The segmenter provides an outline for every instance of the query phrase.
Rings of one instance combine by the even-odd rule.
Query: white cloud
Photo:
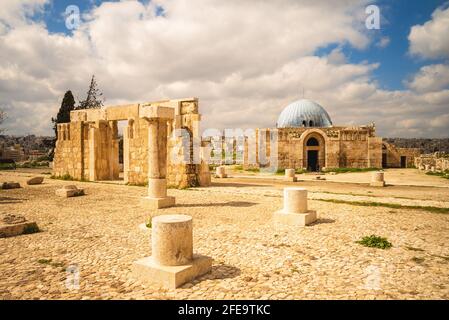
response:
[[[434,65],[429,65],[422,67],[418,73],[414,77],[411,82],[408,83],[409,87],[418,92],[432,92],[439,91],[443,89],[447,89],[449,86],[449,64],[436,64]]]
[[[376,45],[377,47],[381,48],[385,48],[389,45],[391,40],[390,39],[388,36],[384,36],[382,37],[381,37],[379,41]]]
[[[430,58],[449,57],[449,43],[448,39],[449,31],[449,7],[445,9],[439,8],[434,11],[432,15],[432,19],[421,25],[416,25],[412,27],[409,35],[410,47],[410,53],[425,58]]]
[[[78,98],[84,97],[91,75],[95,73],[108,104],[123,103],[195,96],[200,97],[200,110],[203,114],[203,127],[273,127],[283,106],[301,97],[303,87],[306,97],[317,101],[328,110],[335,124],[365,124],[374,120],[378,125],[379,133],[385,135],[438,135],[445,130],[438,123],[432,127],[432,119],[448,113],[449,94],[443,90],[419,94],[412,89],[403,91],[382,91],[370,75],[379,65],[375,63],[351,64],[338,48],[324,57],[313,56],[317,49],[333,44],[339,47],[346,44],[356,48],[367,48],[369,41],[364,29],[364,2],[352,0],[334,2],[306,0],[299,4],[297,0],[266,1],[236,0],[225,1],[175,0],[157,0],[145,5],[136,1],[104,3],[88,13],[86,23],[72,35],[50,34],[43,24],[36,23],[19,14],[21,22],[0,36],[0,106],[6,106],[9,119],[7,125],[10,133],[21,134],[32,132],[39,134],[51,133],[50,118],[55,115],[65,90],[71,89]],[[154,15],[157,4],[164,7],[165,17]],[[415,126],[408,125],[415,120]]]

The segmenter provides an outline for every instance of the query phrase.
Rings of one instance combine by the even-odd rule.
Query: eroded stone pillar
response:
[[[145,118],[148,122],[148,196],[142,200],[142,204],[146,207],[152,209],[156,209],[170,207],[175,204],[175,198],[167,195],[167,183],[166,179],[167,165],[167,134],[168,130],[167,123],[174,118],[174,109],[166,107],[152,106],[145,106],[139,110],[140,117]]]
[[[373,172],[371,177],[371,181],[370,185],[372,186],[379,187],[384,187],[385,185],[384,176],[384,172],[380,171],[378,172]]]
[[[296,182],[297,180],[297,179],[295,175],[295,169],[285,169],[285,175],[284,179],[285,181]]]
[[[212,259],[205,256],[193,254],[193,238],[192,217],[185,215],[164,215],[152,218],[152,256],[144,258],[135,262],[133,266],[133,270],[134,274],[151,283],[158,284],[170,289],[176,288],[211,270]]]
[[[310,210],[308,209],[307,198],[307,190],[304,188],[284,188],[284,205],[283,209],[274,213],[274,222],[286,225],[301,226],[305,226],[312,223],[316,221],[317,219],[316,211]]]

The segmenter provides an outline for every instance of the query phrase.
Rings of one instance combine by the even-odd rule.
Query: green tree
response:
[[[95,77],[93,74],[91,81],[89,89],[87,93],[87,96],[85,100],[79,102],[79,105],[77,109],[83,109],[100,108],[103,106],[103,102],[102,97],[103,95],[98,88],[96,82]]]
[[[56,118],[52,118],[53,127],[55,134],[56,137],[57,135],[57,124],[62,123],[69,123],[70,121],[70,112],[75,109],[75,100],[71,91],[70,90],[65,93],[65,94]]]

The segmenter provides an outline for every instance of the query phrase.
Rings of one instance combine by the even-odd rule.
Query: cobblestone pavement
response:
[[[393,209],[382,207],[366,207],[317,201],[316,197],[361,201],[370,200],[365,186],[347,186],[368,198],[346,194],[345,184],[340,184],[337,191],[343,195],[327,193],[326,182],[322,182],[317,190],[310,193],[309,207],[318,211],[318,222],[305,228],[275,227],[271,221],[272,213],[282,207],[281,188],[267,184],[221,183],[207,189],[169,190],[169,194],[176,197],[177,207],[156,211],[145,211],[139,207],[139,199],[147,193],[145,188],[111,184],[75,182],[77,186],[85,188],[86,196],[66,199],[58,198],[54,195],[56,189],[63,185],[75,183],[46,179],[43,185],[26,186],[24,182],[32,173],[0,172],[0,181],[16,180],[22,183],[23,189],[0,190],[0,211],[25,215],[28,220],[35,220],[42,229],[41,233],[0,240],[0,299],[449,299],[449,215],[409,209]],[[194,251],[214,258],[212,272],[176,290],[167,290],[146,284],[131,275],[132,262],[151,253],[151,233],[140,229],[138,225],[148,220],[150,215],[182,213],[194,216]],[[371,233],[386,237],[394,246],[388,250],[366,248],[354,242]],[[418,191],[405,188],[396,190],[404,197],[415,199],[413,204],[429,205],[429,196],[422,202],[415,196]],[[387,197],[375,193],[376,201],[394,202],[409,204],[407,199],[395,198],[391,188]],[[442,208],[448,206],[441,195],[448,191],[436,187],[432,192]],[[67,279],[74,279],[67,271],[79,269],[79,288]],[[332,184],[332,193],[337,185]]]

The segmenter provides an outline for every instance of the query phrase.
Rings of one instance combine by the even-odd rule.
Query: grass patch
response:
[[[14,163],[0,163],[0,170],[12,170],[16,169],[16,164]]]
[[[365,236],[360,240],[355,242],[357,243],[367,247],[370,247],[382,249],[387,249],[392,247],[392,244],[385,238],[379,236],[373,235],[369,236]]]
[[[152,227],[152,218],[150,218],[148,222],[145,224],[147,228],[151,229]]]
[[[60,268],[65,266],[65,264],[61,262],[52,262],[52,259],[40,259],[36,262],[40,263],[38,264],[49,265],[53,267],[57,267]]]
[[[49,162],[47,161],[40,161],[35,160],[31,161],[28,161],[20,163],[17,163],[17,168],[34,168],[43,167],[47,167],[49,166]]]
[[[414,258],[410,259],[416,263],[420,264],[424,262],[425,260],[424,258],[418,257],[412,257]]]
[[[441,214],[449,214],[449,208],[444,208],[429,206],[416,206],[396,204],[392,203],[372,202],[355,201],[351,201],[332,199],[315,199],[315,200],[328,202],[340,204],[345,204],[361,206],[374,207],[383,207],[395,209],[408,209],[421,210]]]
[[[445,179],[449,179],[449,170],[446,170],[442,172],[426,172],[426,175],[437,176],[438,176]]]
[[[295,174],[302,174],[307,173],[307,170],[305,170],[301,168],[297,168],[296,170],[295,168]],[[278,169],[275,173],[277,175],[285,175],[285,169],[283,168]]]
[[[50,259],[40,259],[37,261],[39,264],[43,264],[48,265],[50,264],[52,260]]]
[[[71,175],[67,173],[61,176],[52,175],[50,178],[51,179],[58,180],[71,181],[75,181],[76,179],[71,176]]]
[[[357,172],[362,172],[377,171],[382,170],[379,168],[330,168],[323,171],[323,172],[327,173],[334,172],[338,174],[338,173]]]

